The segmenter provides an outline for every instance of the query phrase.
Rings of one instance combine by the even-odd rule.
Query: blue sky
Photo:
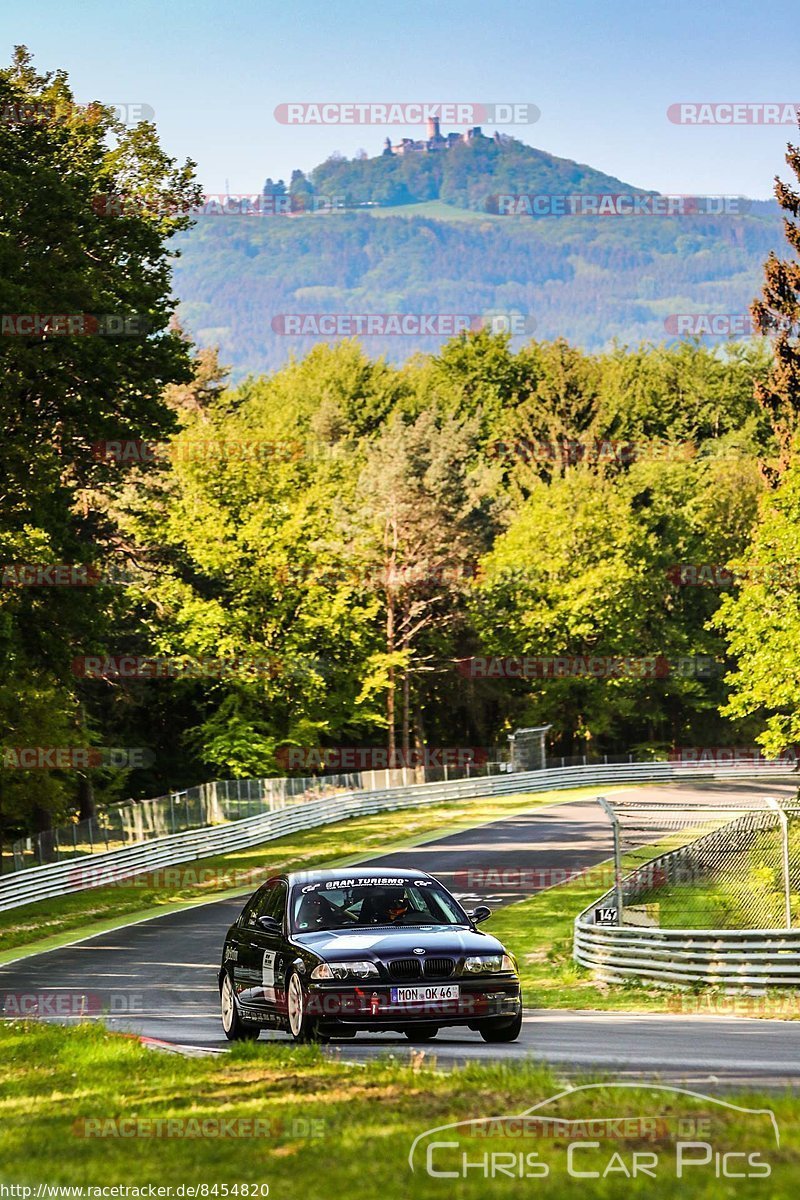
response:
[[[546,0],[388,2],[381,0],[292,0],[288,3],[225,3],[220,0],[97,0],[38,0],[26,10],[11,5],[0,17],[4,61],[16,42],[28,44],[40,69],[66,68],[78,99],[151,105],[166,149],[177,158],[194,157],[206,192],[260,190],[266,175],[288,177],[293,166],[308,170],[335,150],[352,156],[360,147],[377,154],[385,136],[420,136],[417,128],[283,126],[273,118],[276,104],[295,101],[429,101],[530,102],[542,111],[537,124],[508,130],[530,144],[593,166],[635,184],[673,193],[720,193],[767,197],[775,172],[784,171],[784,144],[797,133],[790,126],[685,127],[668,122],[666,107],[680,101],[800,102],[798,8],[782,0],[758,7],[749,0],[672,0],[648,5],[625,0]]]

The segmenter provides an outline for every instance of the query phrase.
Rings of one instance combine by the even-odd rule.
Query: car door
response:
[[[281,952],[284,939],[287,886],[283,880],[272,880],[265,885],[257,903],[247,915],[244,930],[244,950],[247,981],[247,993],[241,997],[243,1002],[254,1008],[275,1012],[277,1005],[278,988],[282,986],[283,974]],[[271,917],[278,925],[274,932],[266,930],[259,924],[262,917]]]
[[[254,1004],[256,988],[260,989],[261,973],[260,962],[258,958],[259,945],[256,941],[257,920],[264,910],[268,900],[268,885],[264,884],[254,894],[243,909],[236,926],[235,937],[235,945],[236,957],[233,963],[234,980],[238,997],[241,1004],[250,1007]]]

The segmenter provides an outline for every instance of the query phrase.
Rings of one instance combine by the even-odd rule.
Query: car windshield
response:
[[[337,881],[309,884],[296,888],[292,906],[292,927],[295,932],[374,926],[465,925],[466,917],[456,902],[438,883],[422,880],[399,880],[395,883],[373,883],[369,881]]]

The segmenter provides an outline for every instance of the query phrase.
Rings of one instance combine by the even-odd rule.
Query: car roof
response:
[[[288,873],[282,877],[291,885],[305,884],[338,880],[355,880],[361,882],[396,880],[401,881],[420,879],[428,880],[433,878],[426,871],[402,869],[392,867],[376,868],[345,867],[335,870],[300,871]]]

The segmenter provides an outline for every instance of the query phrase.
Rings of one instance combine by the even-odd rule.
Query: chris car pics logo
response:
[[[747,1108],[685,1088],[657,1084],[612,1082],[577,1086],[548,1097],[522,1112],[475,1118],[427,1129],[414,1139],[407,1158],[411,1172],[440,1180],[602,1180],[620,1184],[631,1179],[720,1181],[765,1180],[773,1174],[773,1152],[780,1150],[780,1134],[773,1110]],[[603,1103],[614,1110],[604,1114]],[[747,1134],[740,1130],[745,1117]]]

